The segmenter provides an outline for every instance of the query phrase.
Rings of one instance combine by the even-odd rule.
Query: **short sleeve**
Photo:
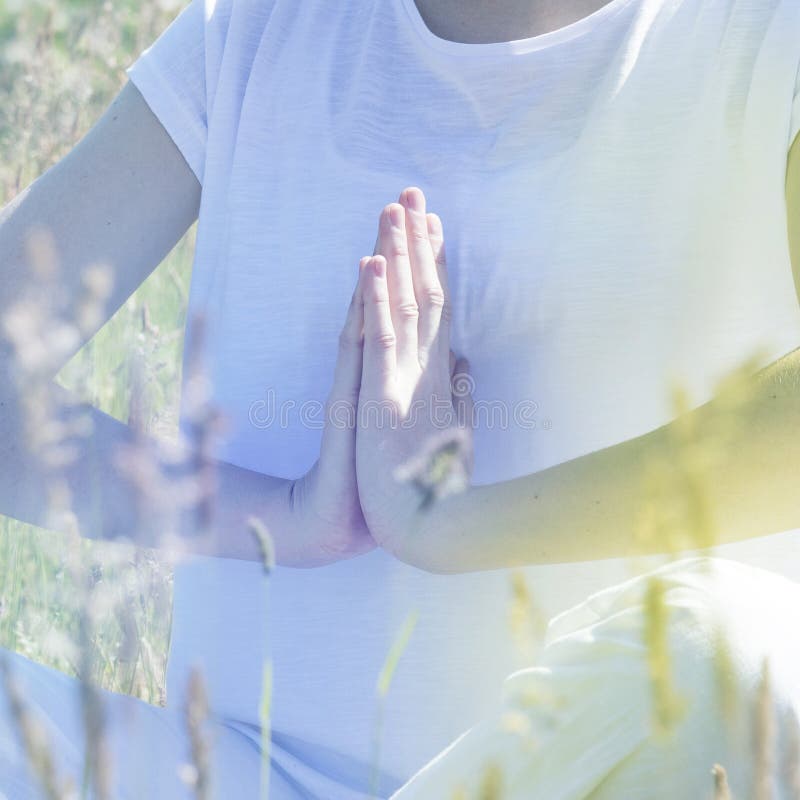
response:
[[[134,63],[126,69],[127,76],[140,92],[151,109],[173,140],[202,185],[203,181],[208,125],[207,117],[208,95],[206,66],[207,4],[213,7],[213,0],[192,0],[152,45],[142,52]]]
[[[790,146],[792,145],[800,132],[800,81],[796,86],[792,105],[791,124],[789,142]]]

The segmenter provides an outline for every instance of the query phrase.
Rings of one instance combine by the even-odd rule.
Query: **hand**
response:
[[[472,471],[471,397],[467,391],[454,396],[451,383],[454,373],[465,373],[469,365],[462,359],[454,359],[449,346],[450,311],[442,223],[436,214],[426,214],[425,196],[414,186],[402,192],[401,203],[387,204],[380,217],[377,255],[363,262],[361,282],[364,306],[364,347],[356,442],[358,488],[364,514],[373,538],[383,547],[408,563],[421,563],[420,550],[414,536],[419,516],[439,495],[467,485]]]
[[[291,489],[291,508],[298,521],[298,530],[307,544],[303,548],[303,566],[317,566],[362,554],[373,549],[376,545],[367,528],[359,500],[356,476],[356,415],[361,377],[364,309],[362,295],[362,281],[359,277],[339,340],[339,348],[333,387],[326,405],[325,422],[319,459],[304,477],[293,482]],[[360,277],[369,258],[362,258],[360,265]]]

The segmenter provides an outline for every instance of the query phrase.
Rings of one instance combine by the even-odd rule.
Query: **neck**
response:
[[[437,36],[450,41],[480,44],[529,38],[555,30],[587,16],[606,4],[609,0],[413,0],[428,28]]]

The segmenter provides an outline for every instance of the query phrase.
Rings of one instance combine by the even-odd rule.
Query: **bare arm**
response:
[[[800,350],[796,350],[749,378],[749,399],[741,408],[726,444],[720,444],[693,487],[702,491],[702,505],[695,509],[708,521],[704,525],[683,506],[692,487],[674,479],[693,456],[679,445],[682,430],[694,431],[703,438],[711,429],[723,429],[730,420],[727,404],[720,396],[682,415],[670,423],[638,437],[514,480],[470,489],[443,499],[426,512],[419,512],[417,527],[407,541],[406,559],[433,572],[461,572],[540,563],[554,563],[651,554],[732,542],[791,529],[800,525],[800,505],[797,501],[796,475],[800,467],[800,440],[791,433],[800,427]],[[670,512],[678,511],[671,537],[645,538],[646,477],[655,466],[663,469],[653,477],[660,480]],[[687,536],[681,543],[674,534]]]
[[[61,267],[56,288],[65,298],[68,315],[74,314],[81,299],[83,270],[100,261],[112,270],[113,289],[102,319],[86,333],[85,341],[93,335],[165,257],[197,217],[202,189],[177,147],[132,83],[127,84],[86,137],[65,157],[34,182],[0,212],[0,318],[24,295],[31,277],[24,258],[26,233],[34,226],[44,226],[53,236]],[[215,555],[245,559],[260,559],[260,549],[245,523],[252,513],[265,521],[274,540],[278,562],[306,566],[348,555],[343,551],[323,551],[322,555],[305,507],[299,512],[292,481],[267,476],[225,463],[214,463],[218,486],[212,530],[214,541],[196,549]],[[130,427],[91,407],[92,435],[78,441],[78,456],[66,475],[81,534],[94,538],[128,538],[135,542],[156,542],[159,531],[142,530],[134,489],[115,467],[119,447],[134,440]],[[0,341],[0,513],[35,525],[46,526],[46,476],[28,454],[22,431],[22,408],[9,380],[10,346]],[[53,383],[57,396],[68,399],[70,394]],[[52,379],[63,364],[57,364],[52,371]]]
[[[107,263],[113,271],[114,286],[101,327],[166,256],[197,218],[200,198],[200,184],[133,84],[127,84],[92,129],[67,155],[36,180],[0,212],[0,308],[7,309],[22,295],[30,278],[24,262],[24,243],[27,232],[36,226],[45,227],[52,235],[62,266],[59,289],[73,312],[80,298],[82,271],[95,262]]]

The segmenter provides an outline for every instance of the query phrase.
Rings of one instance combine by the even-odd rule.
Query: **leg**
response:
[[[180,766],[189,762],[189,741],[183,713],[177,708],[158,708],[123,694],[103,691],[102,697],[113,780],[112,796],[117,800],[189,800],[196,796],[180,777]],[[79,790],[82,776],[85,738],[79,683],[76,679],[9,651],[3,651],[27,708],[43,726],[60,776],[70,776]],[[245,737],[221,724],[210,722],[206,729],[211,743],[210,770],[213,797],[258,797],[259,756]],[[21,743],[17,724],[10,714],[7,694],[3,689],[0,693],[0,800],[39,800],[43,795],[38,781],[30,769]]]
[[[141,797],[190,798],[189,792],[179,777],[178,766],[187,760],[188,752],[182,719],[175,712],[155,707],[123,694],[101,692],[114,789],[113,796],[122,800]],[[85,747],[80,685],[77,679],[9,651],[4,651],[3,656],[9,665],[11,674],[29,713],[43,727],[57,773],[63,779],[68,777],[79,790],[81,785]],[[8,694],[3,689],[0,693],[0,790],[14,800],[38,800],[42,795],[39,781],[30,768],[22,745],[17,721],[11,716]]]
[[[439,797],[473,797],[493,764],[505,798],[532,800],[612,800],[658,800],[679,797],[712,797],[713,789],[712,767],[716,762],[726,767],[733,796],[750,796],[759,769],[756,742],[767,718],[774,724],[776,755],[771,754],[777,797],[790,797],[792,754],[788,752],[800,708],[800,640],[795,633],[796,612],[800,607],[800,586],[772,573],[722,559],[697,558],[680,561],[598,593],[551,621],[539,666],[513,673],[505,682],[503,707],[491,718],[467,731],[394,795],[394,800]],[[668,622],[667,651],[677,708],[684,708],[668,736],[659,733],[648,656],[648,589],[650,576],[660,577]],[[762,694],[762,668],[768,660],[770,694]],[[771,714],[759,714],[759,704]]]

